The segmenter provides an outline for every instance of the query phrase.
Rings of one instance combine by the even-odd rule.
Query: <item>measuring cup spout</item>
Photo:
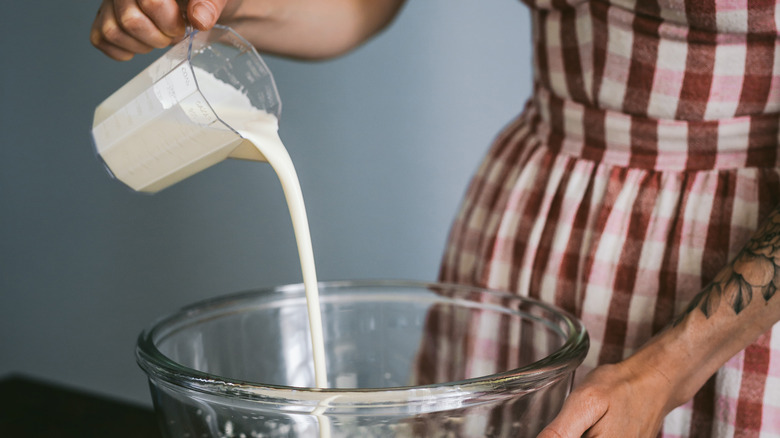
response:
[[[236,148],[232,150],[228,156],[229,158],[263,162],[267,161],[264,155],[250,142],[244,139]]]

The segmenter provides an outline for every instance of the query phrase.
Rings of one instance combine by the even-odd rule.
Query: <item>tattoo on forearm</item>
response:
[[[728,268],[721,271],[711,283],[694,298],[686,310],[673,324],[676,325],[683,320],[685,316],[698,308],[708,318],[715,313],[721,303],[726,302],[737,315],[750,304],[756,295],[760,294],[766,302],[770,300],[777,292],[780,282],[780,212],[776,211],[759,230],[745,247],[740,252]]]

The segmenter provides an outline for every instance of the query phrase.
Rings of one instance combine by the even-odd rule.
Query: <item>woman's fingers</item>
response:
[[[565,402],[558,416],[540,433],[539,438],[620,437],[655,438],[668,409],[672,389],[667,377],[658,374],[656,368],[642,356],[634,356],[615,365],[602,365],[590,373],[572,392]]]
[[[132,59],[135,54],[140,52],[132,52],[114,45],[105,41],[102,41],[94,45],[106,55],[113,59],[120,61],[126,61]]]
[[[216,23],[226,5],[228,0],[190,0],[188,6],[188,16],[190,21],[196,29],[203,30],[211,29]]]
[[[91,30],[90,39],[93,45],[113,59],[122,60],[130,59],[134,54],[147,53],[155,48],[164,48],[177,40],[184,32],[184,20],[175,0],[104,0],[97,14]]]
[[[162,34],[169,38],[169,43],[183,35],[185,31],[185,22],[183,17],[183,13],[176,1],[172,0],[136,0],[139,8],[151,21]]]
[[[606,407],[601,398],[587,392],[580,392],[574,391],[567,400],[555,420],[546,427],[537,438],[579,438],[583,435],[602,418],[606,411]]]
[[[103,0],[92,27],[90,37],[92,44],[114,60],[129,60],[136,54],[147,53],[156,48],[164,48],[176,42],[185,34],[185,20],[177,0]],[[190,0],[187,4],[187,15],[194,27],[200,30],[212,29],[229,0]]]
[[[165,17],[166,13],[163,11],[153,11],[151,5],[147,5],[147,9],[155,14],[149,15],[147,11],[143,10],[140,3],[150,3],[145,0],[114,0],[113,5],[115,20],[119,28],[127,35],[145,45],[156,48],[163,48],[169,46],[173,40],[174,35],[168,35],[160,29],[162,27],[170,30],[173,26],[173,23],[164,24],[153,21],[154,18],[167,18],[170,20],[176,20],[175,16]],[[155,7],[159,8],[164,2],[173,3],[173,7],[179,7],[171,0],[160,0]],[[115,44],[117,42],[109,41]]]
[[[147,53],[154,48],[134,38],[125,32],[118,23],[112,1],[108,0],[103,3],[99,9],[92,27],[90,35],[90,39],[93,45],[102,51],[111,58],[119,60],[127,60],[131,58],[137,53]]]

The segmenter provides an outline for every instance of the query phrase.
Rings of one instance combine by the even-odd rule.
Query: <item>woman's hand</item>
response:
[[[90,39],[93,45],[115,60],[130,60],[135,54],[148,53],[153,49],[166,47],[182,38],[185,31],[185,20],[177,0],[104,0],[99,9],[91,30]],[[187,9],[187,17],[191,24],[199,30],[207,30],[215,25],[228,0],[190,0]]]
[[[187,7],[187,19],[197,30],[208,30],[218,22],[230,26],[262,52],[300,59],[325,59],[342,55],[357,47],[378,33],[391,22],[403,5],[404,0],[189,0]],[[127,60],[139,53],[146,53],[155,48],[163,48],[181,39],[185,31],[185,22],[179,6],[188,0],[103,0],[92,27],[90,38],[93,44],[110,57],[119,60]]]
[[[641,364],[629,360],[613,365],[607,365],[596,368],[570,395],[556,419],[542,431],[538,438],[571,438],[588,437],[655,438],[665,416],[671,409],[668,405],[673,389],[669,380],[662,372],[646,364]]]
[[[681,316],[629,358],[617,364],[596,368],[570,395],[556,419],[540,434],[540,438],[610,437],[655,437],[665,415],[673,409],[691,399],[710,377],[731,357],[748,346],[780,320],[780,283],[780,208],[776,208],[732,262],[721,270],[712,282],[695,296]]]

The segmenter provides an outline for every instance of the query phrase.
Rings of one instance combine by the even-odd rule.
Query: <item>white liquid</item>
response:
[[[278,121],[275,116],[252,106],[246,97],[235,89],[205,72],[196,69],[198,84],[217,115],[224,120],[257,150],[273,168],[281,183],[291,217],[298,249],[307,304],[314,363],[315,385],[320,388],[327,388],[327,378],[323,335],[318,288],[310,232],[301,189],[297,175],[291,159],[278,134]]]

